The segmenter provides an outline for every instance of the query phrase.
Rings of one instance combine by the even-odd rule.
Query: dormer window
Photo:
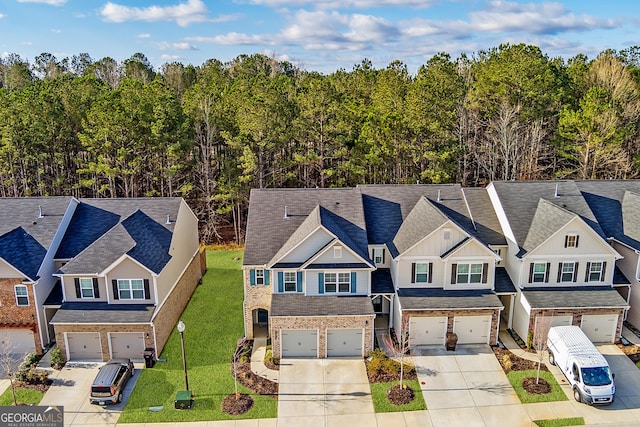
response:
[[[373,258],[376,265],[379,264],[384,264],[385,260],[385,252],[384,248],[374,248],[373,251]]]
[[[565,236],[565,242],[564,247],[567,248],[576,248],[578,247],[579,237],[577,234],[569,234]]]
[[[334,258],[338,259],[341,258],[342,258],[342,247],[340,246],[336,246],[333,248],[334,252]]]

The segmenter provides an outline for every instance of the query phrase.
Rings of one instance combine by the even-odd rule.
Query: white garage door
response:
[[[618,314],[609,314],[605,315],[583,315],[582,318],[581,328],[590,340],[595,343],[603,343],[605,342],[610,343],[614,341],[618,318]]]
[[[318,357],[318,341],[317,330],[282,330],[281,333],[282,357]]]
[[[143,333],[135,332],[137,333],[110,333],[111,349],[111,358],[121,358],[138,359],[143,360],[144,342],[144,338]]]
[[[327,356],[330,357],[363,356],[363,329],[329,329],[327,332]]]
[[[447,317],[411,317],[410,322],[410,346],[431,345],[442,345],[444,344],[447,327]]]
[[[490,314],[485,316],[458,316],[454,318],[454,333],[456,333],[458,337],[457,344],[485,344],[489,343],[491,320]]]
[[[25,355],[36,351],[35,347],[34,334],[30,329],[0,329],[0,350],[4,353],[20,355]]]
[[[537,331],[540,327],[547,330],[551,327],[560,326],[568,326],[572,325],[572,315],[566,316],[537,316],[535,320],[535,331]],[[546,336],[539,337],[546,342]]]
[[[102,354],[99,334],[97,333],[66,333],[68,359],[72,361],[95,360],[102,360]]]

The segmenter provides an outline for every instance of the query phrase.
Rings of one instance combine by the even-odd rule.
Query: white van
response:
[[[609,366],[604,356],[600,353],[589,339],[578,326],[558,326],[550,328],[547,340],[550,364],[556,364],[566,377],[572,388],[575,400],[589,404],[608,404],[613,403],[615,394],[614,375],[611,374]]]

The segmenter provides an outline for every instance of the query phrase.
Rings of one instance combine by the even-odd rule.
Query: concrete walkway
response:
[[[256,336],[254,340],[251,357],[250,365],[253,372],[260,376],[275,382],[279,382],[279,371],[267,368],[264,361],[266,350],[267,340],[266,336]]]

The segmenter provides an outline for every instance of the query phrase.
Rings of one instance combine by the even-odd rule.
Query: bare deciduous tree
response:
[[[541,366],[544,356],[548,349],[547,342],[548,334],[553,322],[553,316],[537,316],[535,320],[535,327],[532,345],[536,352],[538,363],[536,380],[536,384],[539,384]]]

